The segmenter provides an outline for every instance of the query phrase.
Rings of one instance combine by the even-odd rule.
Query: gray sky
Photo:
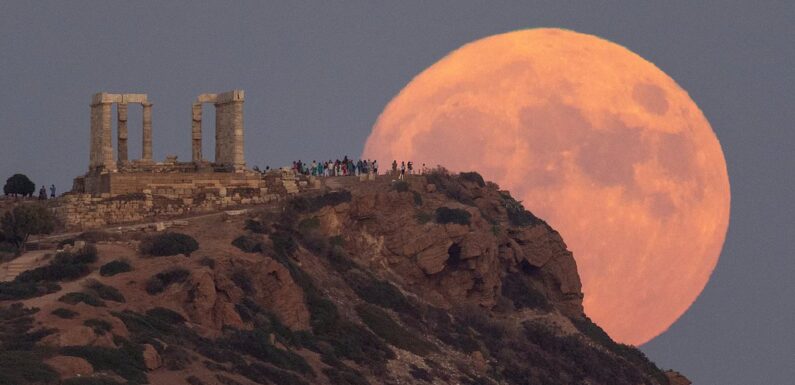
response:
[[[708,286],[690,310],[667,332],[641,347],[661,367],[679,369],[698,384],[789,384],[795,376],[795,263],[790,242],[794,234],[795,122],[795,2],[699,2],[650,4],[599,2],[579,7],[548,2],[537,3],[479,2],[322,2],[246,3],[202,5],[197,1],[164,5],[139,2],[54,2],[2,1],[0,11],[0,178],[22,171],[39,185],[55,183],[61,192],[71,186],[71,178],[87,170],[90,94],[99,91],[148,93],[153,104],[154,150],[156,160],[171,154],[190,160],[190,102],[200,93],[245,88],[246,157],[249,165],[283,165],[296,158],[307,160],[360,154],[369,130],[384,106],[413,76],[462,44],[493,34],[530,27],[559,27],[596,35],[622,45],[654,63],[686,89],[707,116],[724,148],[732,189],[732,218],[723,254]],[[140,154],[140,107],[130,107],[130,153]],[[205,134],[205,153],[212,153],[212,134]],[[212,122],[212,111],[205,106],[205,120]]]

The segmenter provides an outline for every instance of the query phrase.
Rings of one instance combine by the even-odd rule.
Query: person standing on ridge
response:
[[[55,198],[56,196],[56,188],[53,183],[50,187],[51,197],[51,198]]]
[[[400,169],[399,180],[404,180],[405,178],[405,174],[406,168],[405,161],[401,161]]]

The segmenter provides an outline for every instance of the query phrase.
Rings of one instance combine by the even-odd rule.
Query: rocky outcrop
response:
[[[582,293],[576,262],[558,233],[542,222],[520,226],[512,225],[503,202],[505,194],[492,184],[481,186],[471,183],[460,184],[457,194],[467,198],[466,204],[446,196],[443,190],[450,187],[437,186],[423,178],[414,178],[410,190],[401,192],[392,185],[375,185],[360,189],[352,189],[352,202],[324,208],[315,213],[325,234],[332,236],[343,234],[357,262],[381,271],[383,275],[398,280],[407,289],[416,293],[433,293],[434,304],[449,308],[454,304],[471,303],[490,308],[497,304],[503,276],[512,271],[536,271],[546,289],[546,295],[566,316],[582,317]],[[468,224],[438,223],[433,219],[435,210],[440,207],[466,211],[471,218]]]
[[[245,324],[235,306],[248,296],[261,306],[275,313],[283,323],[293,329],[300,331],[309,327],[309,313],[304,303],[303,292],[295,283],[284,266],[270,258],[254,263],[244,260],[232,259],[213,270],[209,269],[198,270],[193,273],[186,294],[185,311],[194,322],[219,331],[222,327],[245,328]]]
[[[94,370],[91,364],[84,359],[79,357],[65,356],[57,356],[46,359],[44,362],[46,364],[57,372],[60,377],[64,379],[80,376],[87,376],[93,374]]]

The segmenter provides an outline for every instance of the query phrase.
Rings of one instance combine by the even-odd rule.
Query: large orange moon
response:
[[[595,36],[558,29],[530,29],[486,37],[458,48],[419,74],[384,108],[367,140],[362,156],[389,166],[393,159],[444,166],[453,171],[475,170],[514,194],[529,209],[559,231],[576,258],[583,285],[585,312],[617,341],[639,346],[665,331],[685,312],[703,290],[719,258],[729,221],[730,201],[729,183],[723,151],[708,121],[684,89],[653,64],[624,47]]]

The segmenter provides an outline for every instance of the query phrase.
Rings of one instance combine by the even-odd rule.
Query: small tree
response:
[[[36,186],[26,175],[22,174],[16,174],[7,179],[7,180],[3,190],[5,195],[11,195],[15,196],[19,195],[26,196],[32,196],[35,190]]]
[[[51,212],[44,206],[37,204],[25,204],[15,207],[13,210],[6,212],[0,221],[0,226],[6,238],[15,244],[18,248],[22,249],[30,235],[41,234],[49,234],[54,230],[55,224],[55,219]]]

